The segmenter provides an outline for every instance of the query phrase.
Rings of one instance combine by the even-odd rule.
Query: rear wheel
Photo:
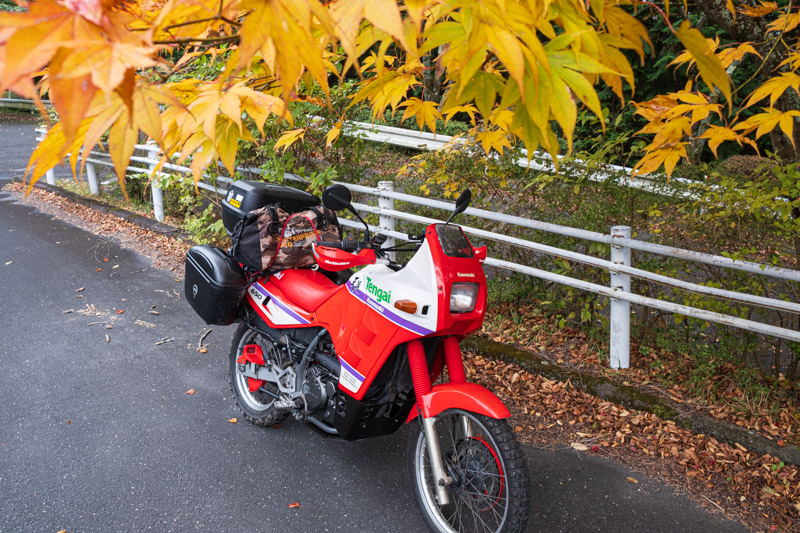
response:
[[[274,362],[281,366],[281,356],[274,342],[266,336],[251,329],[242,323],[237,330],[233,338],[229,360],[229,378],[231,389],[245,419],[257,425],[264,426],[274,425],[288,416],[288,412],[276,410],[274,406],[275,397],[278,393],[278,388],[276,384],[263,381],[259,382],[244,375],[238,361],[247,345],[255,345],[260,346],[265,364]],[[253,382],[261,386],[251,391]]]
[[[419,424],[415,423],[409,438],[408,464],[413,492],[418,505],[431,529],[437,532],[520,532],[524,530],[529,510],[528,473],[523,453],[512,431],[506,422],[466,411],[450,409],[437,416],[436,423],[445,470],[453,482],[448,488],[451,502],[443,506],[438,503],[425,435]]]

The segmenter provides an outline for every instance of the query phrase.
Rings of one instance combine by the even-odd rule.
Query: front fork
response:
[[[427,450],[435,483],[436,494],[439,505],[446,505],[450,503],[450,498],[447,488],[453,483],[453,479],[447,475],[444,465],[437,429],[435,425],[436,417],[425,417],[422,411],[423,396],[431,391],[432,387],[430,378],[430,374],[423,346],[421,340],[415,340],[408,343],[407,348],[410,368],[417,402],[427,446]],[[451,383],[460,384],[467,382],[458,339],[454,337],[445,337],[443,345],[444,354]],[[463,417],[462,421],[465,437],[471,437],[471,429],[468,417]]]

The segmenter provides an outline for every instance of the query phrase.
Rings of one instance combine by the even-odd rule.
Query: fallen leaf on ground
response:
[[[238,421],[238,419],[234,417],[234,418],[229,419],[228,422],[233,423],[237,423]]]
[[[102,268],[98,268],[94,271],[98,272],[102,271]]]
[[[83,287],[77,288],[75,292],[81,292],[85,290],[85,288]]]
[[[186,391],[186,393],[187,395],[191,395],[195,393],[195,390],[194,389],[190,389]]]
[[[590,448],[586,445],[578,442],[572,442],[571,445],[572,448],[579,451],[586,451]]]
[[[12,264],[13,261],[9,261],[4,264],[7,266],[9,265]]]
[[[300,506],[301,505],[297,502],[294,502],[290,504],[287,506],[290,508],[299,508]]]
[[[630,476],[627,476],[626,479],[629,483],[637,484],[640,482],[634,478]]]
[[[124,312],[124,310],[118,309],[116,312],[116,314],[123,314]]]

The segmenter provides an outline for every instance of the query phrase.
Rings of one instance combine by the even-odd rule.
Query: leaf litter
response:
[[[592,453],[613,458],[632,468],[647,472],[685,490],[700,503],[708,505],[702,498],[710,498],[715,508],[722,507],[727,517],[738,520],[755,529],[763,529],[773,525],[788,530],[798,530],[800,526],[800,474],[797,466],[784,464],[770,455],[759,456],[740,445],[731,446],[701,434],[696,434],[648,412],[627,409],[583,392],[569,382],[550,380],[528,372],[518,366],[465,352],[465,366],[469,379],[492,389],[508,407],[512,414],[511,422],[520,440],[545,447],[569,447],[581,451],[585,445]],[[520,376],[512,383],[515,373]]]

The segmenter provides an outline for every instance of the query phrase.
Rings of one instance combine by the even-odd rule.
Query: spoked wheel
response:
[[[231,388],[237,403],[248,421],[257,425],[264,426],[274,425],[288,416],[287,412],[275,409],[274,401],[279,389],[276,384],[253,379],[248,377],[242,372],[239,362],[247,346],[260,346],[264,363],[272,362],[281,363],[280,353],[274,343],[267,337],[249,328],[245,324],[241,324],[233,338],[229,360],[229,377]]]
[[[425,435],[417,423],[411,431],[408,454],[411,483],[415,498],[429,526],[435,532],[520,532],[524,530],[529,510],[528,475],[523,453],[512,431],[506,422],[470,412],[452,409],[438,415],[436,423],[445,470],[454,482],[449,486],[450,504],[442,506],[438,503]]]

